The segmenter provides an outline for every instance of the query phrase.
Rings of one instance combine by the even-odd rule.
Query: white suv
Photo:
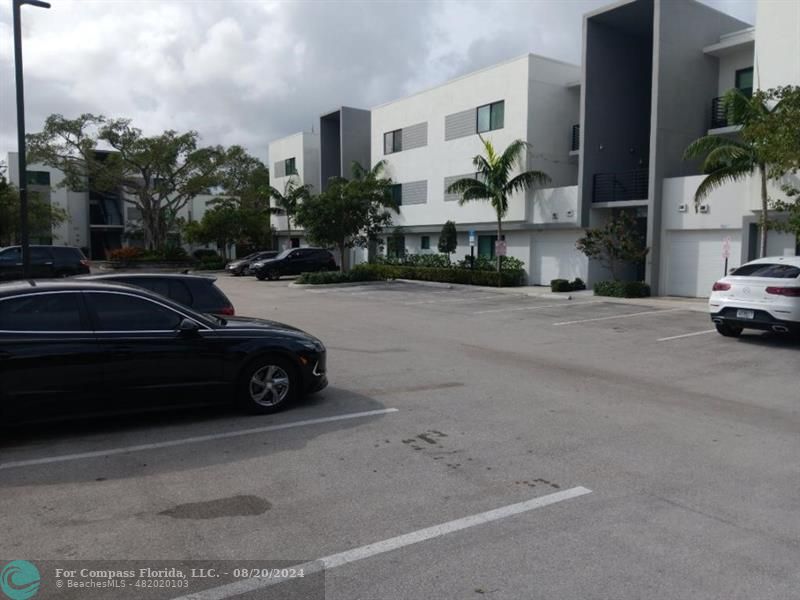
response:
[[[736,269],[729,275],[714,283],[709,301],[709,310],[718,332],[724,336],[738,337],[744,328],[782,332],[800,332],[800,256],[781,256],[763,258],[748,263]]]

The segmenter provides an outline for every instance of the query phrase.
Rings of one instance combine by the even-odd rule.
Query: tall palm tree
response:
[[[780,109],[780,101],[772,109],[764,103],[759,93],[750,98],[736,88],[727,92],[722,102],[729,122],[741,125],[743,135],[734,138],[722,136],[706,135],[692,142],[684,151],[684,159],[703,158],[701,169],[706,175],[695,192],[695,211],[704,199],[714,190],[728,183],[744,180],[757,173],[760,179],[761,209],[759,227],[761,236],[760,245],[760,256],[766,256],[769,225],[768,213],[769,203],[767,184],[769,173],[769,165],[765,155],[765,148],[755,140],[746,135],[747,127],[764,122],[771,112]]]
[[[300,185],[297,177],[291,177],[285,183],[283,193],[273,186],[269,186],[269,197],[274,200],[275,206],[271,208],[271,213],[276,214],[285,215],[287,218],[287,234],[290,245],[291,243],[291,221],[296,211],[299,202],[309,197],[311,190],[311,185]]]
[[[490,141],[479,136],[484,147],[485,155],[478,155],[473,158],[473,164],[476,170],[476,178],[461,178],[448,187],[447,192],[460,194],[459,205],[476,200],[488,200],[495,211],[497,219],[497,240],[503,240],[502,221],[508,210],[508,196],[518,191],[524,191],[532,187],[549,183],[551,178],[544,172],[533,170],[525,170],[525,152],[530,146],[526,141],[516,139],[499,155]],[[521,172],[511,178],[511,172],[517,165]],[[501,270],[501,257],[497,255],[497,271]]]

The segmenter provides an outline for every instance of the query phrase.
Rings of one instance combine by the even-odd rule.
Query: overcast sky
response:
[[[298,1],[220,0],[51,0],[50,11],[23,5],[24,52],[27,132],[37,132],[47,115],[58,112],[70,118],[85,112],[130,118],[147,133],[157,133],[165,129],[198,130],[204,144],[242,145],[265,160],[269,141],[302,130],[309,130],[318,114],[341,105],[368,108],[443,82],[451,78],[529,52],[576,63],[580,60],[581,14],[610,3],[606,0],[453,1],[447,0],[397,2],[321,0]],[[0,0],[0,160],[16,148],[11,0]],[[712,6],[751,24],[755,19],[755,0],[702,0]]]

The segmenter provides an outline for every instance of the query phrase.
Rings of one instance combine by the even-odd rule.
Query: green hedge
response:
[[[565,279],[557,279],[551,280],[551,292],[568,292],[572,291],[585,290],[586,286],[582,279],[577,278],[571,282]]]
[[[379,279],[405,279],[451,283],[492,286],[498,286],[498,272],[484,271],[456,268],[438,268],[379,264],[365,264],[356,266],[352,271],[368,271],[376,274]],[[520,270],[501,271],[500,278],[500,285],[506,287],[523,285],[524,271]]]
[[[316,285],[354,282],[371,281],[377,281],[382,279],[378,273],[371,270],[364,269],[357,266],[349,272],[332,271],[308,273],[301,273],[295,283]]]
[[[643,282],[635,281],[602,281],[594,284],[593,288],[595,296],[606,296],[613,297],[634,298],[648,297],[652,294],[649,285]]]

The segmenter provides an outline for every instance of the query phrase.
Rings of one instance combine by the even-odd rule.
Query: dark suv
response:
[[[329,271],[338,269],[336,262],[330,251],[319,248],[295,248],[285,250],[272,259],[255,262],[250,267],[251,272],[260,280],[269,279],[278,279],[284,275],[298,275],[304,272]]]
[[[31,277],[35,279],[64,277],[90,273],[89,262],[79,248],[67,246],[55,246],[33,245],[30,248],[30,255]],[[0,249],[0,280],[15,280],[23,278],[23,268],[21,246],[11,246]]]
[[[235,314],[234,308],[231,302],[227,297],[215,284],[216,278],[212,277],[178,274],[128,273],[95,275],[79,278],[83,280],[112,283],[122,283],[135,286],[149,290],[202,313],[209,313],[230,316]]]

